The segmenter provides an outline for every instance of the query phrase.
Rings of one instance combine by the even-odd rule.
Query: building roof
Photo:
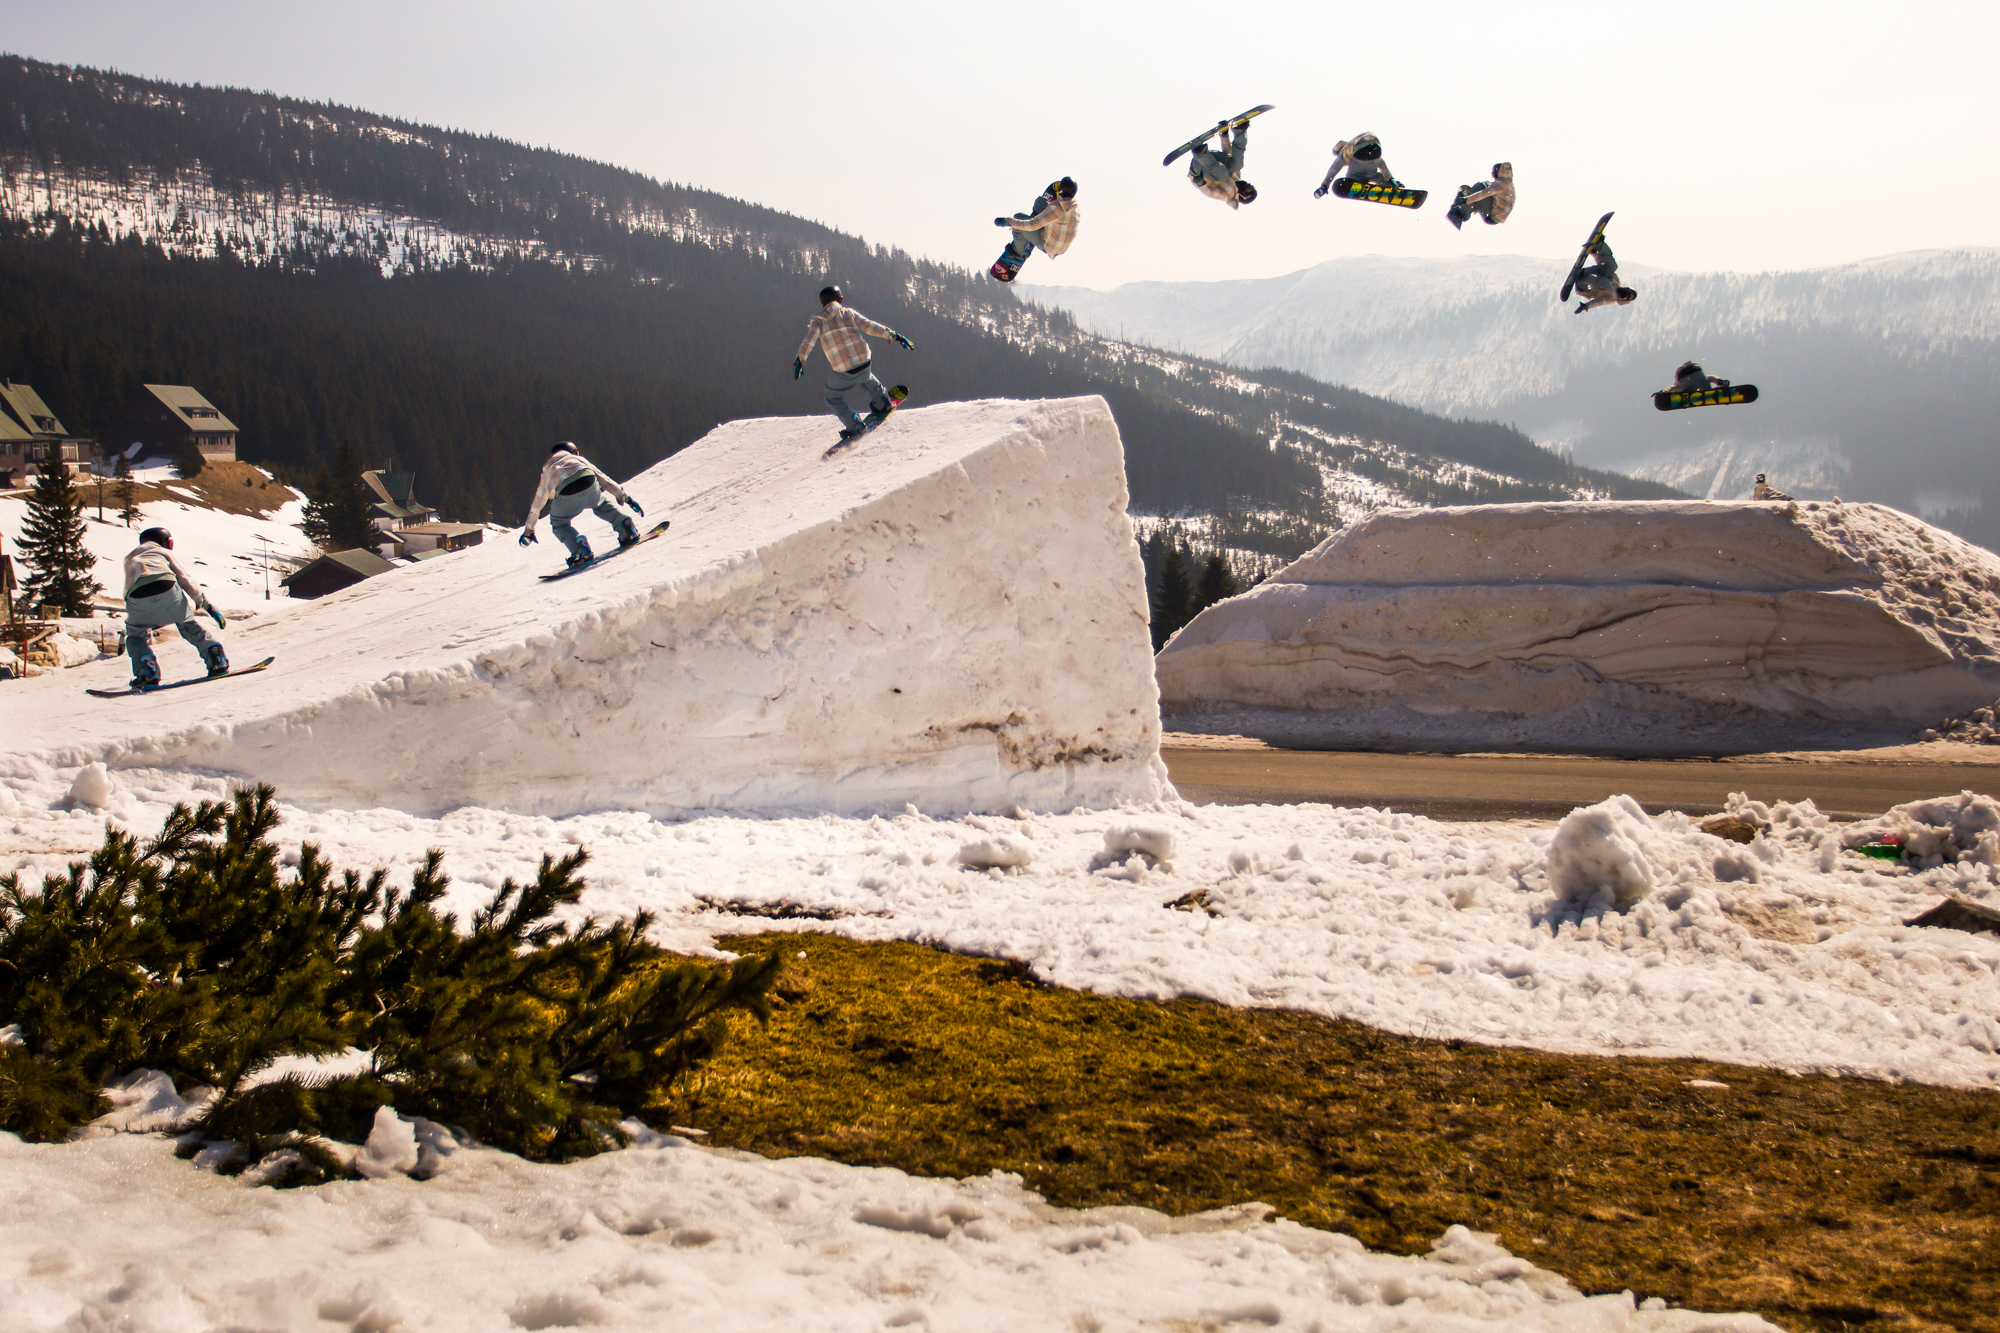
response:
[[[379,469],[366,471],[362,475],[362,479],[385,503],[406,508],[422,508],[414,498],[414,472],[391,472]]]
[[[180,419],[194,429],[205,432],[238,432],[239,428],[225,417],[201,394],[190,386],[145,384],[141,386],[166,406],[175,411]]]
[[[400,530],[400,535],[413,534],[447,536],[455,536],[481,530],[483,524],[436,521],[412,525]]]
[[[67,432],[52,412],[31,387],[8,381],[0,384],[0,399],[17,420],[18,424],[33,434],[48,436],[66,436]]]
[[[7,413],[0,411],[0,441],[17,442],[29,441],[34,437],[26,430]]]
[[[281,584],[288,584],[323,563],[330,563],[341,566],[363,578],[372,577],[396,567],[391,562],[372,551],[358,548],[323,555],[281,580]]]

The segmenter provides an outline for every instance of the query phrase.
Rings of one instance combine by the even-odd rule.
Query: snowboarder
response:
[[[1393,177],[1383,156],[1383,151],[1378,137],[1371,132],[1364,132],[1352,140],[1339,140],[1333,147],[1334,159],[1321,184],[1314,192],[1314,198],[1322,198],[1333,188],[1335,180],[1344,170],[1348,181],[1360,183],[1376,183],[1393,188],[1400,185]]]
[[[555,444],[543,469],[519,541],[524,547],[537,541],[535,526],[546,505],[551,527],[570,553],[567,566],[574,569],[594,559],[588,540],[574,528],[571,518],[589,509],[615,529],[620,548],[636,544],[641,536],[635,524],[612,504],[614,498],[642,517],[644,512],[638,502],[580,454],[573,443],[566,441]]]
[[[1499,162],[1492,166],[1493,180],[1475,185],[1462,185],[1446,216],[1456,229],[1476,213],[1489,225],[1496,225],[1505,221],[1510,214],[1516,198],[1511,163]]]
[[[1684,362],[1676,369],[1674,382],[1671,391],[1685,394],[1702,392],[1709,389],[1729,388],[1731,381],[1706,374],[1699,362],[1690,360]]]
[[[1574,290],[1580,294],[1587,295],[1590,299],[1579,302],[1575,313],[1581,314],[1590,309],[1609,304],[1627,305],[1636,299],[1636,290],[1619,284],[1616,260],[1607,242],[1600,234],[1585,253],[1596,258],[1598,262],[1581,268],[1575,277]]]
[[[794,357],[794,379],[804,378],[805,362],[817,337],[831,369],[825,384],[825,403],[843,423],[840,439],[847,442],[867,432],[868,424],[847,404],[846,394],[858,386],[868,392],[872,417],[878,422],[895,409],[888,392],[871,371],[872,355],[865,337],[889,338],[908,351],[915,347],[907,337],[845,306],[843,294],[836,285],[821,289],[822,313],[809,320],[807,332]]]
[[[989,270],[992,276],[1001,282],[1011,282],[1037,246],[1053,257],[1063,254],[1074,239],[1080,220],[1080,213],[1076,203],[1077,185],[1071,177],[1065,176],[1049,185],[1037,199],[1028,213],[995,218],[994,225],[1013,228],[1012,240]]]
[[[172,626],[202,654],[210,678],[228,674],[229,668],[224,646],[195,616],[204,613],[213,619],[220,630],[227,621],[173,557],[171,533],[164,527],[150,527],[140,533],[140,543],[123,561],[127,623],[126,646],[133,673],[131,687],[135,692],[157,689],[161,682],[160,667],[151,646],[151,630]]]
[[[1753,498],[1759,501],[1791,501],[1794,497],[1768,486],[1765,473],[1758,473],[1755,479]]]
[[[1233,209],[1254,201],[1257,196],[1255,187],[1241,179],[1247,148],[1248,118],[1240,118],[1230,127],[1219,125],[1205,137],[1190,158],[1189,177],[1192,184],[1202,193],[1225,203]],[[1211,148],[1210,143],[1219,138],[1220,148]]]

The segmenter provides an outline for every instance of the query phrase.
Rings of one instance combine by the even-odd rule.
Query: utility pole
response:
[[[258,539],[263,543],[265,548],[264,553],[265,592],[266,600],[271,600],[269,573],[270,573],[270,560],[269,539],[260,534]]]

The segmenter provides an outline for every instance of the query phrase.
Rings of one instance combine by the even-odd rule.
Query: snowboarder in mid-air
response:
[[[1758,473],[1755,479],[1753,498],[1760,501],[1791,501],[1793,497],[1769,486],[1764,473]]]
[[[230,672],[223,644],[195,617],[205,613],[221,629],[226,620],[172,556],[172,534],[163,527],[151,527],[140,533],[140,545],[123,559],[127,621],[126,646],[133,673],[131,688],[135,691],[150,691],[161,686],[160,666],[151,646],[151,631],[171,626],[202,655],[210,677],[224,676]]]
[[[1661,412],[1691,408],[1755,403],[1760,395],[1755,385],[1735,385],[1729,380],[1707,374],[1699,363],[1689,359],[1676,368],[1674,384],[1669,388],[1653,393],[1654,404]]]
[[[1594,258],[1598,262],[1578,268],[1574,281],[1574,292],[1588,298],[1577,305],[1575,313],[1580,314],[1603,305],[1626,305],[1637,299],[1637,290],[1620,284],[1616,260],[1606,240],[1599,234],[1585,252],[1586,258]]]
[[[1220,125],[1194,150],[1190,159],[1189,178],[1197,190],[1235,209],[1256,199],[1257,191],[1253,185],[1241,179],[1247,151],[1248,119]]]
[[[1363,132],[1354,139],[1338,141],[1333,148],[1334,159],[1320,185],[1314,192],[1314,198],[1322,198],[1330,191],[1340,198],[1412,208],[1421,207],[1428,192],[1410,188],[1395,180],[1384,158],[1381,142],[1372,132]]]
[[[1730,388],[1731,381],[1707,374],[1698,362],[1690,360],[1682,363],[1676,370],[1672,391],[1685,394],[1698,393],[1710,389]]]
[[[1510,214],[1516,198],[1513,170],[1509,162],[1497,162],[1492,166],[1493,180],[1474,185],[1462,185],[1446,217],[1456,229],[1476,213],[1489,225],[1496,225],[1505,221]]]
[[[636,514],[644,515],[639,503],[579,453],[572,442],[555,443],[542,471],[519,542],[524,547],[538,540],[534,529],[546,503],[552,530],[569,551],[568,568],[578,568],[594,559],[588,540],[574,528],[571,519],[589,509],[615,529],[621,549],[638,543],[641,535],[631,519],[614,508],[613,499],[622,502]]]
[[[989,270],[994,279],[1011,283],[1037,246],[1052,257],[1062,255],[1069,247],[1078,229],[1080,214],[1076,203],[1077,185],[1071,177],[1065,176],[1049,184],[1027,213],[995,218],[994,225],[1013,228],[1012,240]]]
[[[823,312],[809,320],[807,332],[795,354],[794,378],[802,378],[815,338],[826,355],[830,372],[826,380],[824,401],[844,425],[839,437],[843,443],[859,438],[894,411],[897,400],[872,372],[872,353],[867,342],[867,336],[893,340],[906,350],[914,350],[913,342],[901,334],[845,306],[843,294],[837,286],[827,286],[819,294]],[[855,413],[845,396],[858,386],[868,392],[871,411],[866,419]]]

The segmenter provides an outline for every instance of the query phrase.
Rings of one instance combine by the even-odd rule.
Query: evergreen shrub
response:
[[[434,1121],[477,1141],[542,1161],[582,1157],[623,1143],[622,1118],[662,1119],[678,1079],[720,1049],[732,1010],[767,1018],[781,953],[716,966],[673,956],[645,940],[653,918],[562,924],[554,915],[580,898],[585,850],[543,859],[533,883],[504,882],[464,928],[437,905],[449,886],[433,849],[404,890],[388,887],[386,871],[337,873],[314,845],[304,843],[291,876],[280,874],[274,790],[262,785],[221,801],[175,806],[158,837],[143,843],[109,826],[98,850],[31,893],[15,874],[0,879],[0,1027],[18,1026],[20,1043],[0,1045],[0,1127],[34,1141],[58,1140],[106,1109],[100,1089],[124,1070],[161,1069],[191,1101],[196,1085],[214,1090],[182,1128],[188,1153],[218,1139],[235,1143],[234,1171],[290,1150],[289,1183],[311,1183],[348,1172],[324,1139],[364,1142],[378,1107]],[[348,1075],[254,1079],[282,1056],[333,1056],[353,1048],[366,1053],[366,1068]]]

